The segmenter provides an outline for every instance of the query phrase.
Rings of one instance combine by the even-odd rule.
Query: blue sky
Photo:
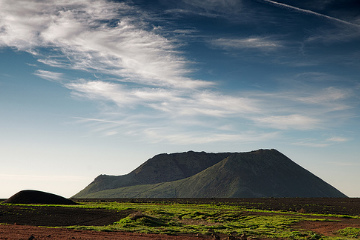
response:
[[[0,0],[0,157],[1,161],[0,176],[1,183],[0,197],[6,198],[23,189],[37,189],[70,197],[86,186],[99,174],[119,175],[126,174],[156,154],[187,151],[228,152],[240,152],[266,148],[277,149],[299,164],[349,196],[360,197],[360,158],[359,120],[360,106],[360,17],[358,0],[293,1],[249,0],[167,0],[147,1],[143,0],[121,1],[90,0],[72,1],[20,1]]]

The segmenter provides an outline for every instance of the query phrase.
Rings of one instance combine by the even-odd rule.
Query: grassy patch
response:
[[[338,230],[338,233],[343,236],[351,238],[360,238],[360,228],[347,227],[347,228],[342,229]]]

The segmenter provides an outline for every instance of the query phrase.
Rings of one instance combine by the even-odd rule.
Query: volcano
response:
[[[74,196],[74,198],[253,198],[276,197],[347,197],[344,194],[307,170],[303,168],[275,149],[264,150],[264,149],[242,153],[210,153],[189,151],[184,153],[160,154],[150,159],[129,174],[120,176],[100,175],[87,187]]]

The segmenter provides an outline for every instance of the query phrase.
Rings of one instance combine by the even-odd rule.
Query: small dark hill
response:
[[[74,202],[73,201],[57,195],[40,191],[34,190],[23,190],[15,194],[8,199],[2,202],[4,203],[21,204],[50,204],[69,205],[74,205],[78,204]]]

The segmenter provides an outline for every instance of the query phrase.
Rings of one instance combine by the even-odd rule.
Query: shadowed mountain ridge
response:
[[[186,178],[198,173],[211,166],[219,162],[230,155],[232,153],[212,153],[188,151],[183,153],[176,153],[166,154],[168,153],[159,154],[148,160],[142,164],[137,168],[128,174],[119,176],[99,175],[93,182],[80,192],[73,197],[82,197],[88,194],[104,190],[137,185],[162,183],[163,182],[168,182]]]

